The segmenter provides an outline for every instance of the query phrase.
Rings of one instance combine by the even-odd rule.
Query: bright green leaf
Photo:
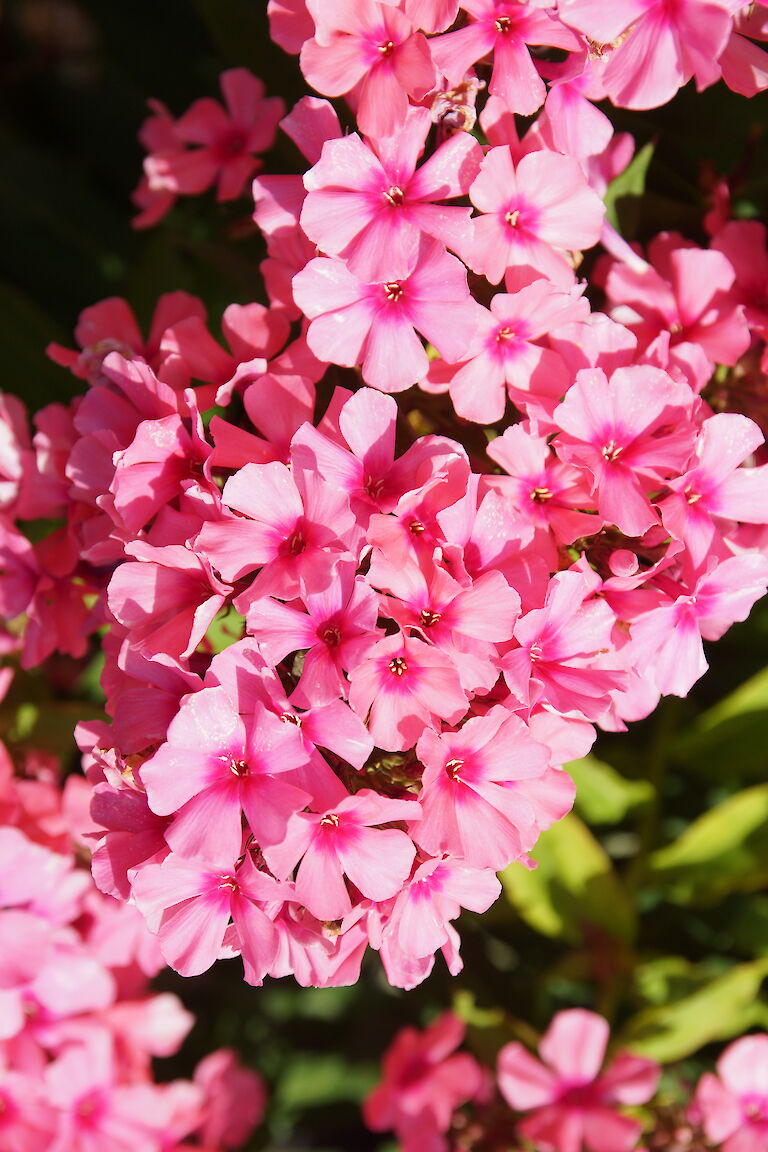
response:
[[[739,792],[703,815],[687,828],[678,839],[653,854],[650,863],[655,878],[663,884],[668,898],[677,903],[713,903],[728,893],[740,891],[755,891],[768,883],[768,783]]]
[[[699,773],[721,776],[725,772],[740,779],[758,774],[763,777],[765,768],[765,749],[768,744],[768,668],[741,684],[736,690],[698,717],[694,725],[683,732],[672,745],[672,753],[676,761]]]
[[[511,865],[500,875],[507,897],[527,925],[546,936],[561,937],[574,944],[581,944],[588,934],[585,930],[592,927],[600,928],[610,936],[623,940],[631,940],[634,930],[634,913],[625,890],[606,853],[583,822],[571,813],[542,834],[532,855],[538,866],[531,872],[518,862]]]
[[[737,966],[711,981],[704,987],[672,1003],[645,1009],[629,1020],[617,1039],[617,1047],[630,1047],[633,1051],[661,1062],[671,1062],[688,1056],[712,1041],[730,1039],[765,1019],[768,1014],[768,1007],[758,997],[762,983],[768,971],[768,959]]]
[[[614,824],[620,822],[635,807],[648,803],[653,797],[653,786],[646,780],[631,781],[620,775],[613,767],[590,756],[565,765],[577,788],[575,808],[590,824]]]

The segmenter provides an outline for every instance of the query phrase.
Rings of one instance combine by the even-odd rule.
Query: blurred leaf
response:
[[[571,813],[542,834],[532,855],[538,866],[531,872],[517,862],[509,866],[500,876],[508,899],[528,925],[544,935],[563,938],[578,945],[590,936],[590,928],[601,928],[610,936],[630,940],[634,932],[634,913],[622,884],[612,867],[610,859],[583,822]]]
[[[737,966],[708,983],[704,988],[671,1003],[643,1010],[628,1021],[617,1039],[617,1045],[631,1047],[633,1051],[661,1062],[670,1062],[687,1056],[712,1041],[730,1039],[756,1024],[764,1026],[768,1016],[768,1007],[757,998],[768,969],[768,959]]]
[[[768,784],[753,787],[736,794],[703,815],[687,828],[677,840],[652,854],[650,862],[652,873],[663,883],[667,897],[676,903],[713,903],[727,893],[739,891],[754,891],[768,882]]]
[[[606,207],[606,218],[613,227],[625,234],[620,217],[626,213],[626,202],[620,210],[618,202],[641,197],[645,190],[647,173],[655,150],[655,144],[651,142],[637,151],[627,168],[609,184],[604,196]]]
[[[726,773],[742,778],[757,774],[763,777],[765,766],[765,749],[768,744],[768,668],[741,684],[736,690],[699,716],[694,725],[682,733],[672,746],[672,754],[676,760],[697,771],[720,776]]]
[[[342,1057],[334,1054],[325,1054],[313,1056],[298,1053],[283,1075],[276,1090],[275,1101],[280,1108],[288,1111],[303,1110],[334,1102],[347,1101],[360,1102],[378,1079],[378,1070],[374,1064],[351,1064]]]
[[[575,810],[590,824],[612,824],[620,822],[633,808],[647,803],[653,798],[654,792],[652,784],[645,780],[629,781],[609,765],[589,755],[582,759],[569,763],[566,768],[576,784]]]

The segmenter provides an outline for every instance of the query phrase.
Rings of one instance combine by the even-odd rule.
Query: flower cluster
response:
[[[164,965],[157,944],[136,909],[98,892],[84,863],[93,826],[88,816],[89,787],[81,777],[70,777],[63,787],[57,763],[47,754],[28,752],[22,765],[15,766],[6,747],[0,745],[0,935],[0,1146],[9,1152],[173,1152],[226,1152],[241,1147],[263,1115],[266,1092],[257,1074],[241,1066],[234,1052],[221,1048],[199,1063],[193,1079],[154,1083],[152,1060],[175,1054],[194,1020],[172,993],[151,993],[148,982]]]
[[[81,314],[75,350],[54,346],[49,353],[88,384],[83,398],[38,412],[32,435],[21,407],[7,398],[2,416],[0,559],[4,646],[33,666],[57,649],[78,658],[101,629],[106,660],[102,681],[112,722],[78,728],[100,834],[92,863],[99,888],[139,907],[169,963],[188,976],[239,953],[249,982],[291,974],[303,985],[354,983],[367,947],[378,951],[390,982],[408,989],[427,977],[439,951],[453,974],[462,968],[454,922],[463,907],[483,913],[500,893],[497,870],[529,861],[538,834],[570,809],[574,788],[562,765],[588,751],[598,726],[616,731],[653,710],[662,694],[685,695],[707,666],[702,645],[745,617],[768,583],[768,502],[760,427],[740,410],[734,383],[765,358],[765,233],[750,222],[721,221],[707,250],[665,232],[642,255],[605,223],[602,193],[633,152],[590,101],[606,95],[633,108],[664,100],[687,79],[736,81],[745,54],[761,87],[755,24],[726,0],[612,5],[610,19],[582,0],[546,8],[504,0],[270,2],[275,39],[300,55],[305,78],[323,95],[348,95],[361,130],[345,136],[328,101],[305,97],[281,122],[310,164],[307,173],[257,176],[253,216],[267,246],[262,272],[269,304],[230,305],[221,322],[226,348],[209,333],[203,303],[179,292],[161,298],[146,341],[125,301],[109,299]],[[229,112],[202,100],[174,127],[180,145],[150,143],[147,180],[164,195],[195,192],[218,178],[221,197],[239,191],[275,125],[260,84],[237,69],[221,78]],[[605,250],[592,281],[604,291],[605,311],[594,310],[577,275],[582,251],[601,242]],[[470,135],[486,73],[490,94],[479,116],[488,146]],[[59,519],[56,530],[25,535],[13,522]],[[650,36],[667,46],[649,69],[644,47]],[[757,244],[762,255],[749,279],[736,276]],[[514,114],[542,112],[522,138]],[[458,418],[429,420],[451,404]]]
[[[610,1028],[603,1017],[583,1008],[557,1012],[538,1044],[539,1059],[518,1041],[505,1044],[498,1053],[495,1078],[468,1052],[459,1052],[466,1028],[459,1018],[447,1012],[423,1032],[410,1028],[400,1030],[382,1060],[383,1080],[364,1101],[363,1113],[366,1125],[376,1133],[394,1129],[403,1152],[445,1152],[449,1149],[525,1146],[539,1152],[630,1152],[642,1136],[642,1152],[657,1149],[721,1150],[725,1152],[762,1152],[768,1139],[768,1034],[747,1035],[730,1044],[717,1061],[717,1074],[705,1072],[685,1108],[671,1110],[655,1099],[662,1069],[652,1060],[620,1049],[605,1060]]]

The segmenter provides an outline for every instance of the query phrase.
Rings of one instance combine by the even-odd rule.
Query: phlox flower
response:
[[[201,1140],[206,1145],[228,1149],[239,1149],[263,1118],[266,1106],[267,1096],[263,1081],[256,1072],[242,1064],[234,1050],[225,1048],[209,1053],[197,1066],[194,1073],[194,1081],[205,1093],[206,1103],[200,1127]]]
[[[605,600],[591,597],[592,586],[580,571],[560,571],[550,579],[543,607],[534,609],[521,617],[515,628],[514,636],[520,647],[509,650],[501,661],[504,677],[513,695],[524,704],[545,703],[563,713],[578,711],[586,718],[594,720],[603,715],[609,704],[608,693],[613,689],[623,687],[625,674],[600,660],[600,654],[615,651],[610,637],[616,618]]]
[[[382,1067],[383,1080],[366,1099],[363,1106],[364,1122],[374,1131],[395,1130],[405,1152],[445,1152],[447,1143],[440,1134],[447,1132],[456,1109],[480,1093],[483,1087],[483,1072],[472,1056],[456,1051],[463,1039],[464,1025],[455,1015],[446,1012],[421,1033],[412,1028],[401,1029],[385,1054]]]
[[[188,147],[178,152],[151,154],[145,159],[145,171],[150,189],[185,195],[200,194],[216,182],[218,201],[235,200],[259,164],[254,154],[267,150],[273,142],[278,122],[284,111],[283,101],[276,97],[266,97],[263,82],[245,68],[234,68],[220,74],[220,85],[226,107],[211,98],[200,98],[175,122],[175,135]]]
[[[552,400],[560,397],[570,382],[570,375],[562,358],[555,352],[537,342],[551,330],[565,324],[584,320],[589,314],[589,304],[576,289],[571,295],[556,291],[549,280],[539,279],[515,293],[494,295],[488,311],[484,309],[473,339],[448,387],[457,415],[482,423],[494,423],[504,415],[507,393],[514,402],[531,394],[545,393]]]
[[[271,919],[263,909],[265,904],[275,915],[288,891],[271,877],[255,868],[248,855],[237,865],[217,866],[201,861],[188,861],[172,853],[160,864],[148,864],[136,873],[133,884],[134,898],[150,929],[157,934],[165,960],[182,975],[191,976],[205,972],[221,955],[232,955],[233,946],[242,954],[246,981],[256,985],[261,983],[277,952],[277,934]],[[227,932],[231,921],[234,932]],[[231,941],[225,946],[225,935]]]
[[[458,253],[471,241],[470,209],[435,204],[439,201],[465,195],[479,169],[483,152],[472,136],[460,132],[439,146],[420,169],[415,168],[432,124],[427,109],[409,109],[405,122],[392,137],[364,142],[355,134],[325,143],[320,161],[303,176],[308,193],[301,214],[301,227],[326,255],[343,257],[351,272],[366,282],[406,279],[417,261],[421,233],[425,233]]]
[[[697,440],[692,465],[680,478],[667,482],[672,493],[659,502],[663,523],[676,538],[684,542],[692,564],[698,568],[716,548],[717,524],[721,519],[751,523],[765,523],[768,518],[768,465],[757,467],[739,467],[763,444],[763,436],[756,424],[740,414],[723,412],[716,414],[704,422]]]
[[[493,51],[493,69],[488,92],[502,98],[511,111],[526,116],[534,114],[544,101],[546,89],[529,53],[527,45],[541,45],[576,51],[580,46],[578,37],[558,19],[543,10],[540,5],[522,3],[517,0],[462,0],[461,7],[473,18],[467,26],[433,40],[430,45],[435,63],[451,84],[458,84],[471,66],[489,53]]]
[[[306,80],[318,91],[328,96],[344,95],[359,85],[357,119],[363,134],[375,137],[390,135],[403,123],[409,106],[408,97],[419,100],[434,86],[435,72],[427,42],[423,35],[414,31],[411,21],[391,3],[372,0],[335,0],[330,18],[325,0],[310,0],[308,6],[318,27],[315,37],[304,44],[301,53],[301,70]]]
[[[264,848],[265,857],[273,874],[286,879],[298,863],[295,881],[296,899],[320,920],[331,921],[343,918],[352,910],[352,902],[344,880],[345,876],[363,896],[376,901],[386,900],[398,892],[409,874],[416,851],[409,836],[399,829],[375,827],[382,824],[419,819],[420,809],[416,800],[395,800],[380,796],[369,789],[363,789],[335,804],[333,810],[322,813],[300,813],[291,821],[281,843]]]
[[[581,1152],[584,1147],[591,1152],[627,1152],[634,1147],[642,1125],[618,1112],[619,1106],[643,1104],[652,1097],[661,1071],[656,1062],[625,1052],[619,1052],[601,1073],[610,1027],[602,1017],[582,1008],[558,1012],[539,1044],[540,1062],[516,1041],[506,1045],[500,1051],[498,1061],[498,1080],[500,1091],[511,1108],[526,1115],[518,1122],[518,1131],[523,1138],[546,1152]]]
[[[256,570],[261,569],[249,590],[249,596],[276,593],[286,597],[298,594],[300,576],[322,552],[332,556],[347,552],[352,543],[355,526],[346,495],[322,481],[317,475],[290,469],[279,461],[262,464],[249,463],[228,479],[222,493],[222,501],[234,513],[203,525],[195,543],[197,549],[228,579],[236,580]]]
[[[631,624],[634,662],[647,669],[647,674],[663,694],[686,696],[693,685],[708,668],[701,640],[718,640],[733,622],[745,619],[757,599],[764,595],[768,581],[768,559],[759,553],[745,553],[711,564],[687,590],[678,584],[672,586],[670,598],[663,603],[639,614]]]
[[[743,310],[734,294],[735,272],[726,255],[719,251],[699,249],[675,233],[660,233],[648,246],[649,266],[641,267],[623,262],[614,262],[604,280],[612,315],[637,335],[641,352],[662,333],[668,333],[673,360],[680,360],[684,369],[690,357],[704,356],[711,370],[716,363],[734,365],[749,346],[750,336]]]
[[[662,481],[680,471],[688,459],[695,433],[689,414],[694,398],[687,385],[677,383],[666,373],[653,367],[639,365],[615,370],[609,380],[601,369],[581,370],[554,415],[562,431],[555,440],[555,450],[562,461],[585,468],[592,476],[598,513],[606,523],[615,525],[628,536],[640,536],[659,521],[647,494]]]
[[[522,719],[498,705],[485,715],[469,719],[457,733],[426,731],[418,741],[416,752],[424,767],[420,797],[424,815],[413,834],[418,843],[430,853],[444,852],[464,860],[469,867],[500,870],[513,860],[521,859],[533,846],[538,836],[535,810],[526,797],[526,781],[544,774],[549,765],[549,751],[532,739]]]
[[[594,0],[560,0],[558,9],[561,19],[586,35],[590,40],[608,50],[603,79],[608,94],[615,105],[639,110],[665,105],[693,75],[699,90],[715,82],[721,74],[717,61],[727,43],[732,21],[729,0],[677,0],[673,5],[664,0],[628,0],[607,4]]]
[[[367,659],[357,666],[350,675],[349,703],[358,714],[365,719],[376,745],[389,751],[402,751],[415,745],[427,724],[436,724],[439,717],[456,724],[467,710],[468,702],[454,660],[435,647],[397,632],[373,646]]]
[[[470,250],[465,255],[471,267],[496,285],[510,267],[525,266],[535,269],[561,288],[569,289],[574,283],[573,269],[561,252],[591,248],[599,239],[605,209],[603,203],[590,188],[577,160],[553,152],[541,151],[527,153],[515,164],[511,149],[507,146],[490,148],[483,161],[480,172],[470,188],[470,199],[482,215],[474,219],[475,237]]]
[[[294,299],[310,322],[306,340],[314,354],[326,362],[349,366],[361,363],[364,382],[385,392],[402,391],[426,375],[429,363],[426,352],[416,334],[417,330],[451,363],[459,359],[477,327],[477,306],[470,296],[464,266],[433,240],[421,238],[414,267],[407,277],[384,283],[367,283],[357,278],[339,259],[315,258],[293,279]]]
[[[321,562],[316,572],[308,572],[302,586],[301,598],[306,610],[268,598],[257,599],[249,608],[247,620],[249,632],[255,636],[268,659],[277,664],[290,652],[305,651],[299,684],[293,695],[293,703],[318,704],[346,695],[344,673],[359,663],[380,634],[377,629],[378,599],[364,577],[355,575],[355,564],[350,561],[338,561],[330,567]]]
[[[261,705],[246,722],[241,718],[223,688],[210,687],[186,697],[168,730],[166,742],[142,766],[141,773],[152,810],[162,816],[175,815],[165,834],[170,847],[184,857],[229,862],[238,857],[242,840],[241,813],[260,845],[280,842],[290,816],[307,804],[311,797],[281,777],[305,762],[304,749],[294,726],[282,722]]]
[[[725,1152],[761,1152],[768,1141],[768,1035],[760,1033],[741,1037],[728,1046],[717,1061],[717,1075],[705,1073],[699,1082],[694,1099],[695,1106],[700,1115],[706,1137]]]
[[[501,884],[491,870],[467,867],[464,862],[447,857],[427,860],[421,864],[396,898],[379,939],[371,941],[380,949],[389,981],[397,986],[409,987],[411,961],[430,961],[437,949],[443,949],[453,975],[458,969],[452,961],[452,953],[458,954],[450,921],[459,917],[462,906],[478,913],[485,912],[500,894]]]

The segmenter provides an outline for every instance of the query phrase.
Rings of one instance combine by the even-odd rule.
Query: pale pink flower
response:
[[[169,727],[166,742],[142,766],[141,773],[152,810],[162,816],[175,815],[165,835],[172,849],[188,859],[197,858],[227,864],[238,857],[242,840],[242,813],[259,844],[274,844],[283,838],[289,817],[307,804],[311,797],[281,777],[306,761],[303,745],[294,726],[284,723],[260,705],[246,723],[239,715],[223,688],[213,687],[188,695]]]
[[[391,281],[407,278],[418,259],[420,238],[423,232],[459,253],[471,242],[470,209],[434,203],[466,194],[480,167],[482,153],[475,139],[461,132],[441,145],[419,169],[415,168],[432,124],[428,110],[414,107],[394,136],[365,143],[355,134],[325,143],[320,161],[303,176],[308,193],[301,214],[301,227],[326,255],[343,257],[352,273],[364,281]]]
[[[527,45],[542,45],[575,51],[581,46],[578,37],[558,19],[543,10],[540,5],[521,3],[516,0],[462,0],[461,7],[473,18],[467,26],[431,41],[431,50],[436,64],[451,84],[458,84],[472,65],[492,51],[494,64],[488,92],[502,98],[511,111],[523,115],[533,115],[544,101],[546,89],[529,53]]]
[[[376,825],[417,819],[421,811],[416,800],[395,800],[378,795],[369,789],[362,790],[340,801],[332,810],[321,813],[300,813],[290,822],[282,842],[265,848],[264,854],[270,868],[278,877],[287,878],[298,863],[295,882],[296,897],[318,920],[331,921],[345,917],[352,909],[352,901],[344,880],[345,876],[363,896],[376,901],[386,900],[398,892],[408,876],[415,854],[415,848],[409,836],[398,828],[381,828]]]
[[[306,336],[310,349],[325,362],[348,366],[361,365],[365,382],[385,392],[398,392],[417,382],[428,371],[428,356],[416,333],[421,333],[450,363],[459,360],[477,326],[477,306],[470,296],[464,266],[435,242],[422,237],[415,266],[408,277],[385,283],[366,283],[356,278],[340,260],[316,258],[294,278],[294,299],[311,322]]]
[[[543,775],[550,763],[547,750],[532,739],[523,721],[499,705],[482,716],[469,719],[458,732],[425,732],[417,744],[417,755],[424,765],[423,786],[419,797],[423,810],[423,817],[413,834],[418,843],[432,854],[444,852],[463,859],[469,867],[500,870],[512,861],[522,859],[533,846],[539,833],[534,809],[526,796],[526,781]]]
[[[760,1033],[741,1037],[728,1046],[717,1061],[717,1075],[705,1073],[699,1082],[694,1099],[695,1106],[700,1114],[705,1135],[724,1152],[762,1152],[768,1142],[768,1035]]]
[[[225,1048],[212,1052],[197,1065],[194,1074],[194,1082],[204,1091],[206,1099],[200,1131],[201,1140],[204,1144],[223,1149],[239,1149],[263,1118],[267,1100],[266,1088],[262,1079],[256,1072],[241,1063],[236,1051]]]
[[[680,472],[688,458],[696,434],[689,414],[694,398],[687,385],[675,382],[667,373],[648,365],[616,369],[609,379],[600,369],[579,371],[562,404],[555,409],[555,418],[562,430],[555,441],[555,448],[561,460],[585,469],[593,476],[593,494],[600,517],[609,524],[614,524],[628,536],[639,536],[659,522],[648,495],[664,480]]]
[[[470,188],[471,201],[482,214],[474,219],[475,239],[468,255],[471,267],[494,283],[498,283],[510,267],[530,267],[552,280],[558,287],[569,289],[574,281],[573,269],[562,253],[592,247],[599,239],[605,209],[602,202],[590,188],[577,160],[547,151],[527,153],[515,164],[509,146],[491,148],[484,158],[480,173]]]
[[[357,119],[363,134],[378,137],[391,134],[403,123],[409,105],[408,96],[419,101],[434,85],[435,71],[427,42],[422,34],[416,32],[407,16],[389,3],[378,3],[374,0],[335,0],[330,18],[324,1],[313,0],[308,6],[317,23],[325,18],[313,39],[306,42],[301,50],[301,70],[308,83],[326,96],[341,96],[359,85]]]
[[[349,701],[354,710],[365,719],[377,746],[390,751],[401,751],[414,746],[426,727],[438,725],[438,717],[455,724],[462,718],[468,707],[467,695],[462,688],[457,668],[453,660],[438,649],[421,641],[397,633],[378,642],[372,649],[368,658],[353,670],[350,677]]]
[[[629,0],[608,4],[595,0],[560,0],[558,7],[560,18],[609,51],[603,75],[605,87],[613,103],[621,107],[644,109],[665,105],[683,85],[694,76],[699,90],[715,82],[721,76],[717,60],[726,46],[732,23],[729,0],[677,0],[673,6],[662,0]]]
[[[527,1115],[517,1124],[521,1136],[546,1152],[581,1152],[584,1147],[591,1152],[629,1152],[635,1145],[642,1125],[618,1111],[621,1106],[645,1104],[655,1092],[660,1073],[660,1067],[651,1060],[620,1051],[601,1073],[610,1027],[602,1017],[583,1009],[572,1009],[556,1014],[538,1047],[543,1063],[536,1059],[520,1043],[514,1042],[503,1046],[498,1057],[498,1080],[500,1091],[511,1108]]]

